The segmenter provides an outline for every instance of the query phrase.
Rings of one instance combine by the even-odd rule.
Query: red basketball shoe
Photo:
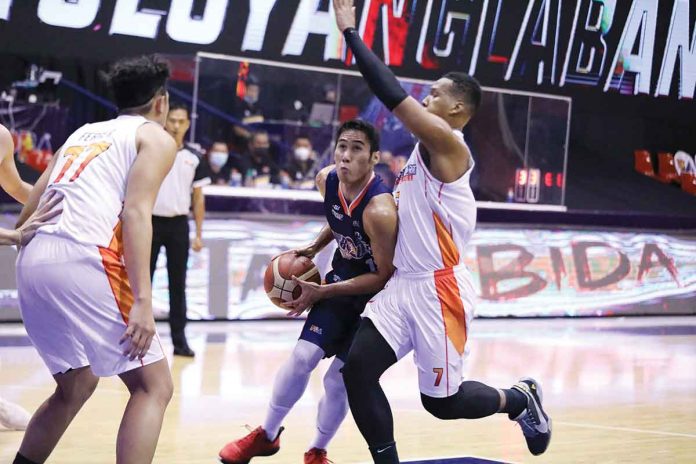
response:
[[[279,438],[284,428],[281,427],[277,436],[273,441],[269,440],[264,429],[259,426],[244,437],[235,441],[229,443],[219,452],[220,461],[224,464],[247,464],[253,457],[262,456],[269,456],[273,455],[279,451],[280,445]]]

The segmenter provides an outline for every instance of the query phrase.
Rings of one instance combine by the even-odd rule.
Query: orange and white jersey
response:
[[[62,206],[63,211],[56,224],[42,227],[38,233],[61,236],[82,244],[108,247],[111,242],[122,211],[129,171],[137,156],[136,133],[138,128],[149,121],[141,116],[122,115],[112,120],[85,125],[71,135],[57,154],[58,159],[50,175],[48,185],[44,195],[55,189],[63,196]]]
[[[394,260],[395,267],[402,273],[424,273],[454,267],[463,262],[463,252],[473,233],[476,223],[476,204],[469,182],[474,163],[472,158],[469,168],[459,179],[449,183],[444,183],[434,178],[425,165],[420,153],[418,144],[397,179],[394,194],[398,209],[399,228]],[[462,132],[454,130],[455,134],[464,141]]]

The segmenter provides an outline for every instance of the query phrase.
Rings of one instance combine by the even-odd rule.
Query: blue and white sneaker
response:
[[[515,418],[510,418],[519,423],[527,443],[529,451],[534,455],[539,455],[545,452],[550,442],[551,436],[551,419],[544,411],[542,405],[543,396],[541,387],[539,383],[533,379],[529,378],[522,378],[512,388],[524,394],[527,398],[527,408]]]

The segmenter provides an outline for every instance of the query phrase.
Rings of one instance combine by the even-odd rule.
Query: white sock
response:
[[[300,399],[306,388],[311,374],[323,357],[325,352],[317,346],[304,340],[299,340],[290,357],[283,365],[276,376],[271,400],[263,427],[269,440],[274,440],[278,435],[282,422],[296,402]]]
[[[324,382],[325,392],[319,404],[317,419],[317,432],[315,438],[310,447],[311,448],[327,449],[328,444],[333,438],[337,432],[340,425],[346,416],[349,408],[346,391],[342,375],[340,371],[344,364],[340,359],[335,358],[324,377]]]
[[[24,409],[20,406],[16,404],[0,398],[0,424],[6,428],[12,430],[25,430],[32,416]]]

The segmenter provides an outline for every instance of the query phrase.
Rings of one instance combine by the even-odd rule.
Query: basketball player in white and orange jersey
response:
[[[396,271],[384,289],[366,307],[362,324],[354,340],[343,370],[351,411],[376,463],[399,463],[393,432],[393,420],[388,402],[379,384],[381,374],[410,351],[414,351],[422,402],[426,410],[440,419],[481,418],[502,411],[521,425],[529,450],[534,454],[544,453],[550,440],[551,421],[541,407],[542,393],[539,384],[530,378],[522,379],[510,389],[496,389],[475,381],[462,381],[462,368],[467,346],[467,333],[474,314],[475,293],[470,275],[463,262],[464,250],[475,228],[476,205],[468,180],[475,163],[461,131],[477,110],[481,99],[481,90],[477,80],[463,73],[448,73],[433,84],[430,94],[421,103],[407,95],[391,72],[364,44],[355,28],[355,14],[352,0],[333,0],[337,24],[363,76],[373,92],[419,140],[412,155],[398,178],[394,193],[398,209],[399,229],[394,260]]]
[[[131,393],[117,437],[116,458],[117,463],[148,463],[152,461],[166,408],[173,390],[169,368],[157,336],[152,311],[149,265],[152,208],[161,183],[172,166],[177,144],[162,128],[170,105],[165,87],[169,72],[167,64],[153,56],[118,61],[107,74],[120,114],[116,119],[83,126],[70,136],[33,189],[19,222],[34,210],[39,201],[54,192],[61,194],[63,211],[56,223],[40,228],[31,243],[21,250],[17,262],[17,281],[21,311],[28,335],[56,381],[56,390],[33,415],[15,460],[16,464],[45,462],[70,423],[97,386],[99,377],[118,375]]]

